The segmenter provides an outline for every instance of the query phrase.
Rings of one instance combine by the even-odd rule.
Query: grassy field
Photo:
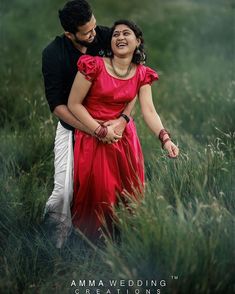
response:
[[[147,183],[145,200],[139,207],[133,203],[135,214],[131,216],[121,207],[119,211],[122,241],[119,245],[107,241],[107,247],[101,250],[75,238],[62,250],[55,250],[42,226],[41,219],[44,206],[53,186],[53,143],[56,121],[50,114],[44,94],[41,72],[41,51],[56,35],[62,33],[57,17],[57,11],[65,1],[3,0],[1,4],[0,34],[1,38],[0,97],[0,254],[0,293],[75,293],[76,286],[71,286],[72,280],[102,280],[106,283],[111,280],[158,280],[158,286],[121,287],[123,293],[146,293],[144,288],[151,289],[151,293],[172,294],[200,294],[233,293],[235,270],[235,227],[234,223],[235,201],[235,117],[234,38],[235,2],[231,0],[177,0],[115,1],[107,0],[91,1],[98,23],[108,25],[118,18],[134,19],[143,28],[148,56],[148,65],[159,71],[160,79],[153,87],[155,105],[166,127],[170,129],[174,140],[180,145],[181,155],[177,160],[169,160],[161,149],[158,140],[146,129],[137,105],[135,118],[145,157]],[[98,287],[102,293],[109,293],[106,285]],[[94,287],[80,287],[80,293],[85,293],[85,289]],[[159,284],[161,280],[166,280],[166,286]],[[111,293],[118,293],[114,288]]]

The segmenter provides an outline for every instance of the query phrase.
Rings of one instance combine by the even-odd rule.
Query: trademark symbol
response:
[[[171,279],[176,280],[178,280],[178,276],[176,276],[172,275],[171,278]]]

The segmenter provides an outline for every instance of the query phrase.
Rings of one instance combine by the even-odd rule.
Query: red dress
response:
[[[100,228],[104,226],[104,221],[111,231],[113,212],[112,208],[117,202],[120,197],[124,197],[128,194],[133,196],[143,191],[144,177],[144,169],[143,156],[135,125],[132,119],[127,125],[121,140],[113,144],[105,144],[101,142],[96,138],[81,131],[75,131],[74,164],[74,196],[72,208],[73,225],[81,230],[90,239],[97,239],[101,233]],[[94,119],[105,121],[118,118],[125,108],[128,102],[135,98],[141,86],[145,84],[149,84],[158,79],[157,73],[148,67],[142,65],[138,65],[134,76],[126,80],[113,77],[107,72],[104,61],[101,57],[95,57],[84,55],[78,60],[78,70],[83,73],[88,80],[92,81],[92,85],[83,104]]]

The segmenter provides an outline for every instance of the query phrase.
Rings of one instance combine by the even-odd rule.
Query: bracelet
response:
[[[122,117],[127,121],[125,122],[129,123],[130,119],[128,116],[123,113],[121,113],[120,117]]]
[[[108,129],[107,126],[103,126],[102,125],[98,126],[95,130],[94,133],[96,137],[101,139],[106,137],[107,133],[108,133]]]
[[[170,139],[170,133],[165,129],[161,129],[159,135],[160,136],[158,136],[160,141],[163,142],[163,137],[167,134],[169,137]]]
[[[170,137],[166,138],[166,139],[162,141],[162,149],[164,149],[165,143],[169,141],[171,141]]]
[[[97,135],[97,130],[102,127],[101,126],[100,124],[94,131],[94,134]]]

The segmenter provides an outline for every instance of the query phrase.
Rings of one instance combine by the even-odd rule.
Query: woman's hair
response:
[[[136,48],[133,54],[132,62],[136,64],[140,64],[145,62],[146,58],[146,54],[144,50],[144,43],[143,34],[141,30],[134,22],[127,20],[117,20],[113,25],[111,29],[110,45],[111,43],[111,39],[114,31],[117,25],[122,25],[122,24],[127,26],[133,31],[135,35],[140,41],[141,42],[138,48]],[[113,55],[113,53],[110,47],[111,55],[112,57]],[[111,48],[111,45],[110,46]]]
[[[59,17],[61,24],[65,31],[67,31],[74,34],[78,31],[78,27],[83,25],[90,21],[92,16],[92,12],[91,8],[89,4],[86,0],[71,0],[73,1],[68,1],[62,9],[58,11]]]

